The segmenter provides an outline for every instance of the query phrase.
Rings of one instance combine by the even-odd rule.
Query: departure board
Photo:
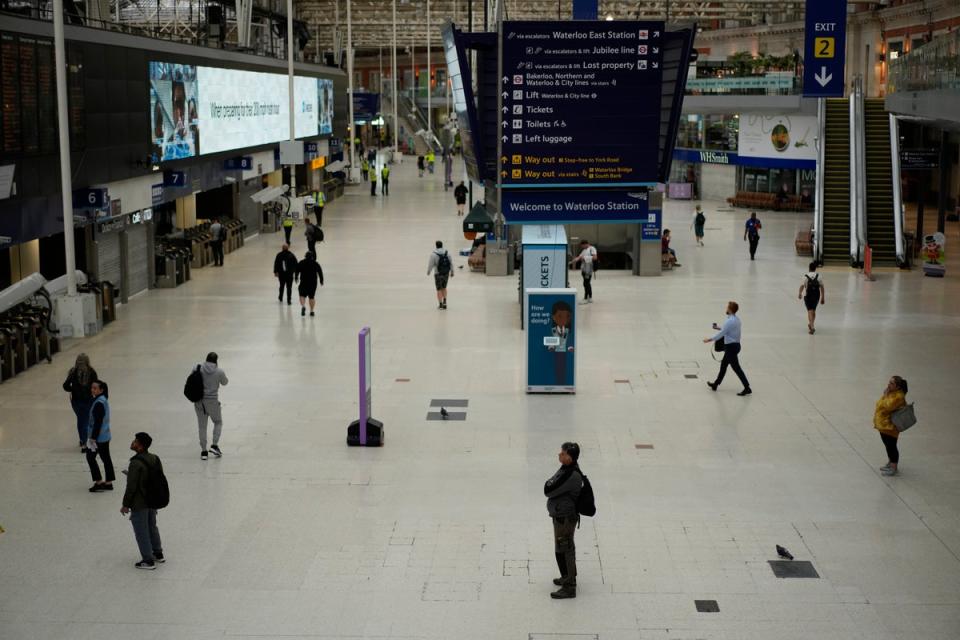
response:
[[[21,148],[21,136],[18,45],[15,36],[8,34],[0,34],[0,80],[0,93],[2,97],[2,146],[3,152],[19,152]]]
[[[52,43],[46,40],[38,40],[36,44],[38,104],[40,153],[51,153],[56,151],[57,143],[55,79],[54,72],[54,53]]]
[[[21,150],[26,153],[36,153],[39,149],[38,105],[36,51],[35,40],[31,38],[19,37],[20,86],[21,134]]]
[[[84,120],[85,108],[85,98],[83,78],[83,57],[79,49],[68,44],[67,51],[68,73],[67,77],[68,117],[70,133],[70,146],[75,151],[82,150],[85,145],[85,124]]]

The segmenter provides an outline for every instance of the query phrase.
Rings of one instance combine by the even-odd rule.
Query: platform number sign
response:
[[[847,14],[846,0],[806,0],[804,73],[803,94],[807,97],[840,97],[844,96],[845,78],[844,71],[846,18]]]

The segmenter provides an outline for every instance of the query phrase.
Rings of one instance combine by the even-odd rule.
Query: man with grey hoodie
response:
[[[210,352],[200,370],[204,385],[204,394],[202,400],[194,403],[198,422],[198,429],[202,460],[208,460],[207,433],[208,416],[213,422],[213,442],[209,450],[217,457],[221,457],[222,453],[218,445],[223,425],[219,395],[219,386],[228,384],[228,380],[223,370],[218,367],[218,353]]]

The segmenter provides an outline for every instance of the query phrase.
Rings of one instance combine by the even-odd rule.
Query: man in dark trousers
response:
[[[315,257],[317,255],[316,244],[320,239],[321,232],[319,227],[311,223],[311,219],[309,217],[305,217],[304,221],[305,225],[305,236],[308,246],[308,252],[313,253]]]
[[[751,212],[751,217],[745,222],[744,241],[749,240],[750,254],[751,260],[755,260],[755,256],[760,238],[759,231],[762,227],[761,223],[757,216],[756,212]]]
[[[576,598],[576,570],[574,537],[579,519],[576,503],[583,485],[583,477],[578,465],[580,450],[579,444],[572,442],[564,442],[558,456],[562,467],[544,484],[544,493],[547,498],[547,509],[553,523],[556,559],[561,576],[553,581],[560,589],[550,594],[553,599]]]
[[[278,277],[279,287],[278,301],[282,302],[283,298],[284,289],[286,289],[287,304],[292,305],[292,286],[297,266],[297,261],[294,254],[290,251],[288,244],[283,244],[280,252],[276,255],[273,269],[275,277]]]
[[[214,266],[223,266],[223,241],[225,237],[225,229],[218,218],[214,218],[209,230],[211,235],[210,244],[213,254]]]
[[[146,433],[138,432],[129,447],[136,454],[131,458],[127,474],[127,486],[122,503],[121,513],[125,515],[129,514],[135,537],[141,556],[141,561],[134,564],[137,569],[156,570],[156,564],[165,562],[160,535],[156,522],[157,510],[147,505],[147,481],[151,473],[163,473],[160,459],[148,451],[153,439]]]
[[[301,307],[301,316],[306,316],[306,300],[309,299],[310,312],[310,316],[315,316],[315,296],[318,284],[323,286],[323,273],[320,266],[316,261],[315,253],[307,252],[303,260],[297,265],[295,277],[299,282],[298,290]]]
[[[464,214],[464,210],[468,194],[468,190],[463,181],[461,181],[454,191],[454,195],[457,206],[457,210],[458,216],[462,216]]]
[[[389,183],[390,169],[388,165],[384,164],[382,168],[380,173],[381,177],[381,194],[385,196],[389,196]]]
[[[722,339],[724,343],[724,354],[716,381],[706,383],[715,392],[723,380],[728,366],[731,367],[745,388],[736,395],[743,396],[750,395],[752,391],[748,381],[740,365],[738,357],[741,349],[741,321],[736,315],[740,306],[734,301],[729,301],[726,310],[727,317],[722,327],[714,323],[713,328],[719,331],[715,336],[703,339],[704,343],[715,342]]]

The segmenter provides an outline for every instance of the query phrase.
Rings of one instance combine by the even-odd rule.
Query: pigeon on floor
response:
[[[779,556],[786,559],[793,560],[794,556],[785,548],[780,545],[776,545],[776,550]]]
[[[449,412],[443,407],[441,407],[440,410],[440,414],[443,420],[447,420],[449,416]]]

